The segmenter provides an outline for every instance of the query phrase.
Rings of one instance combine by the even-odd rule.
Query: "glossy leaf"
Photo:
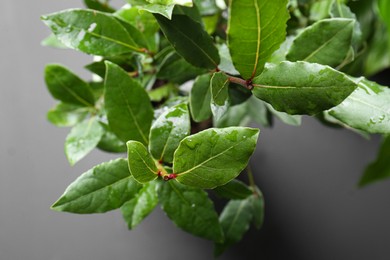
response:
[[[67,46],[66,46],[60,42],[54,34],[50,34],[50,35],[41,41],[41,45],[47,47],[51,47],[61,49],[67,49]]]
[[[327,19],[321,20],[306,28],[295,38],[287,54],[286,58],[291,61],[304,61],[326,65],[334,67],[342,63],[346,56],[351,46],[352,36],[355,22],[351,19],[339,18],[335,18],[331,19]]]
[[[246,167],[256,145],[259,133],[259,129],[242,127],[231,127],[229,128],[211,128],[185,138],[181,142],[174,155],[173,170],[177,175],[176,180],[186,185],[207,189],[211,189],[225,184],[238,176],[242,170]]]
[[[390,33],[390,2],[386,0],[378,0],[378,4],[379,12],[380,16],[385,23],[388,30],[389,35]],[[390,40],[390,36],[388,36],[389,41]]]
[[[133,6],[137,6],[140,10],[144,10],[150,12],[150,13],[159,14],[169,19],[171,19],[173,11],[173,10],[175,6],[174,4],[169,5],[159,4],[154,4],[148,1],[144,0],[127,0],[128,4],[129,3]]]
[[[215,241],[223,241],[223,234],[220,225],[219,225],[217,212],[215,211],[213,202],[209,198],[207,193],[200,189],[183,185],[174,181],[169,181],[160,186],[158,193],[159,198],[162,209],[173,222],[180,228],[196,236]]]
[[[147,144],[149,133],[153,118],[153,109],[146,91],[138,82],[128,76],[128,74],[121,68],[113,63],[107,61],[106,63],[107,69],[105,83],[105,107],[109,124],[112,131],[123,141],[134,140]]]
[[[344,99],[350,95],[357,85],[345,75],[327,66],[304,62],[298,62],[294,63],[288,62],[283,62],[278,65],[271,65],[259,76],[253,80],[253,94],[257,97],[271,104],[277,111],[286,112],[289,114],[304,114],[313,115],[325,110],[329,109],[341,103]]]
[[[201,122],[206,120],[211,117],[211,108],[210,104],[211,100],[211,93],[210,88],[211,74],[205,74],[197,77],[194,83],[189,96],[189,105],[192,119],[196,122]]]
[[[219,218],[220,223],[222,227],[225,237],[224,243],[216,243],[215,246],[214,255],[217,256],[221,255],[225,250],[234,244],[241,240],[244,235],[248,230],[253,217],[252,205],[249,200],[245,199],[245,200],[230,200],[223,210]]]
[[[141,143],[136,141],[127,141],[128,157],[128,163],[130,172],[136,181],[141,182],[139,183],[144,184],[154,180],[158,177],[158,170],[155,162],[151,155],[148,151],[146,147]]]
[[[170,108],[166,111],[153,123],[150,134],[150,138],[149,149],[154,158],[160,161],[168,163],[172,163],[173,157],[174,152],[179,145],[180,141],[185,137],[189,135],[191,130],[190,119],[188,108],[186,103],[182,103],[174,106]]]
[[[328,113],[345,124],[353,128],[365,131],[365,132],[373,134],[377,133],[382,134],[386,134],[390,133],[390,90],[388,87],[382,86],[372,81],[365,79],[357,79],[358,83],[358,88],[347,98],[339,105],[333,108]]]
[[[43,22],[47,25],[62,43],[68,47],[90,54],[104,56],[113,56],[134,51],[140,52],[144,52],[143,48],[139,48],[123,26],[111,15],[106,13],[93,10],[75,9],[71,9],[47,15],[42,17]]]
[[[277,118],[282,122],[289,125],[296,126],[300,126],[302,122],[302,116],[300,115],[291,115],[287,113],[283,112],[280,112],[274,109],[271,105],[267,104],[266,105],[267,109]]]
[[[219,73],[214,73],[211,79],[210,85],[211,95],[211,110],[215,119],[215,120],[219,120],[226,112],[230,105],[229,94],[229,86],[230,82],[227,75],[226,74],[222,72],[217,72]]]
[[[85,4],[87,8],[99,11],[111,13],[115,11],[115,9],[108,5],[108,1],[104,1],[103,3],[98,0],[84,0],[84,4]]]
[[[101,123],[101,124],[104,129],[104,133],[97,146],[100,150],[102,150],[106,152],[115,153],[123,153],[127,152],[127,148],[125,143],[118,138],[111,130],[108,125]]]
[[[390,154],[390,136],[383,138],[382,144],[378,153],[376,160],[369,164],[359,182],[360,187],[366,186],[390,178],[390,166],[389,162]]]
[[[63,66],[55,64],[51,64],[45,66],[45,79],[46,85],[51,94],[54,98],[63,102],[77,105],[86,106],[94,106],[95,100],[92,92],[90,88],[86,82],[81,79],[67,68]]]
[[[220,197],[228,199],[244,199],[248,197],[253,194],[252,190],[244,183],[242,181],[235,179],[232,180],[224,185],[216,187],[216,188],[212,190]]]
[[[197,67],[209,69],[213,69],[217,68],[220,61],[218,51],[214,44],[212,39],[203,28],[201,24],[193,20],[189,17],[185,15],[173,15],[172,20],[170,20],[160,15],[155,15],[156,18],[164,34],[178,53],[188,62]]]
[[[154,210],[158,203],[158,198],[156,190],[157,184],[156,182],[150,182],[143,185],[142,189],[136,194],[136,196],[124,204],[121,208],[122,215],[127,224],[129,229],[133,229],[139,224]]]
[[[95,117],[78,124],[74,127],[72,129],[66,138],[65,145],[65,153],[68,160],[71,165],[73,165],[83,158],[96,147],[104,133],[104,130]]]
[[[96,166],[84,173],[73,182],[66,190],[59,200],[53,204],[51,208],[57,211],[71,212],[81,214],[102,213],[119,208],[127,201],[136,196],[136,195],[142,186],[132,178],[128,169],[127,161],[123,159],[116,159]]]
[[[287,8],[287,0],[275,0],[271,1],[253,0],[230,0],[228,24],[227,34],[228,38],[228,44],[235,68],[239,71],[243,78],[248,79],[255,77],[261,73],[268,58],[279,48],[280,44],[284,42],[286,35],[286,23],[289,18],[289,14]]]
[[[75,125],[85,119],[89,112],[87,108],[76,105],[64,103],[60,103],[48,111],[47,116],[48,121],[54,125],[58,127],[70,127]]]
[[[237,105],[229,107],[229,108],[225,114],[217,121],[213,117],[213,125],[216,127],[221,128],[233,126],[244,126],[248,125],[249,122],[250,124],[251,118],[249,104],[245,102],[244,103]]]

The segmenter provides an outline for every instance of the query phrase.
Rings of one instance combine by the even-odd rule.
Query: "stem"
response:
[[[251,78],[250,80],[245,80],[241,78],[231,76],[227,78],[229,79],[228,80],[233,83],[235,83],[244,87],[250,90],[254,89],[253,88],[252,82]]]
[[[250,186],[252,187],[253,191],[255,191],[256,184],[255,183],[252,170],[249,164],[247,166],[247,172]]]

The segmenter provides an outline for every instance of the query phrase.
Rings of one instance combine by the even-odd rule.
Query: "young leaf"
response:
[[[154,180],[158,177],[158,170],[154,160],[151,155],[148,151],[146,147],[141,143],[136,141],[127,141],[128,157],[128,164],[130,172],[136,181],[142,184],[144,184]]]
[[[334,117],[343,123],[353,128],[365,131],[365,132],[373,134],[390,134],[390,90],[388,87],[382,86],[372,81],[365,79],[358,79],[358,88],[339,105],[330,109],[329,113]]]
[[[104,133],[104,130],[96,118],[92,116],[92,118],[76,125],[70,132],[66,138],[65,145],[65,153],[68,160],[71,165],[73,165],[83,158],[96,147]]]
[[[129,77],[129,75],[121,68],[113,63],[106,61],[106,65],[107,69],[105,83],[105,107],[110,128],[122,141],[134,140],[147,144],[150,129],[154,115],[153,114],[153,109],[146,91],[138,82]]]
[[[186,103],[182,103],[174,106],[170,108],[165,112],[153,123],[150,134],[150,138],[149,149],[154,158],[161,161],[168,163],[172,163],[173,157],[174,152],[182,139],[190,134],[191,127],[190,124],[190,118],[188,108]]]
[[[92,92],[88,84],[77,76],[67,68],[63,66],[55,64],[51,64],[45,66],[45,81],[48,89],[51,94],[54,98],[63,102],[77,105],[94,107],[95,102],[94,97]]]
[[[211,94],[210,87],[211,75],[209,74],[199,75],[195,80],[189,95],[189,105],[192,119],[196,122],[201,122],[206,120],[211,117],[211,108],[210,104],[211,100]]]
[[[253,94],[257,97],[269,103],[278,111],[285,112],[289,114],[304,114],[313,115],[325,110],[329,109],[339,104],[354,91],[353,90],[358,86],[344,74],[329,67],[318,64],[303,62],[296,62],[294,63],[285,61],[277,65],[271,65],[264,70],[264,72],[253,80]]]
[[[219,120],[226,112],[230,105],[229,96],[229,85],[230,83],[228,77],[225,73],[221,72],[217,72],[219,73],[214,73],[211,79],[210,87],[211,89],[211,110],[215,119],[215,120]]]
[[[253,194],[252,190],[244,183],[242,181],[235,179],[232,180],[224,185],[216,187],[216,188],[212,190],[220,197],[230,199],[244,199],[248,197]]]
[[[172,20],[170,20],[160,15],[155,15],[156,18],[163,32],[172,45],[181,56],[188,62],[197,67],[209,69],[213,69],[217,68],[220,61],[218,51],[214,44],[212,39],[203,28],[201,24],[193,20],[189,17],[185,15],[173,15]]]
[[[209,198],[207,193],[200,189],[186,186],[174,181],[168,181],[159,187],[158,194],[161,206],[163,210],[172,221],[180,228],[194,235],[210,240],[219,242],[223,240],[223,234],[218,221],[218,215],[214,208],[213,202]]]
[[[57,211],[71,212],[81,214],[102,213],[119,208],[127,201],[134,197],[142,187],[138,182],[136,182],[129,172],[127,162],[125,159],[116,159],[96,166],[84,173],[71,184],[57,202],[54,203],[51,208]]]
[[[48,111],[47,116],[48,121],[54,125],[58,127],[70,127],[75,125],[85,119],[89,112],[87,108],[76,105],[64,103],[59,103],[53,108]]]
[[[42,17],[43,22],[48,26],[57,37],[65,46],[90,54],[102,56],[113,56],[134,51],[139,52],[144,52],[145,50],[137,46],[134,41],[123,26],[111,15],[106,13],[93,10],[75,9],[71,9],[47,15]]]
[[[121,207],[121,211],[124,219],[128,225],[128,229],[133,229],[147,217],[154,209],[158,203],[158,197],[156,192],[157,182],[150,182],[143,185],[142,189],[136,194],[136,196],[127,202]]]
[[[295,38],[286,56],[287,60],[294,61],[305,61],[313,63],[317,63],[334,67],[342,63],[346,56],[351,46],[351,41],[355,23],[353,19],[337,18],[333,18],[331,19],[327,19],[321,20],[306,28]]]
[[[243,235],[247,232],[250,226],[253,216],[252,204],[250,200],[246,199],[242,200],[230,200],[223,210],[219,218],[220,223],[222,227],[225,237],[224,243],[215,243],[214,255],[217,256],[221,255],[225,250],[242,239]]]
[[[208,129],[183,139],[174,154],[173,171],[177,175],[176,180],[183,184],[205,189],[211,189],[225,184],[238,176],[242,170],[246,167],[256,145],[259,133],[259,129],[243,127],[230,127],[220,129],[214,128]]]
[[[228,28],[227,32],[228,40],[228,44],[235,68],[239,71],[243,78],[248,79],[253,78],[261,73],[267,60],[286,38],[286,23],[289,18],[289,13],[287,9],[287,0],[275,0],[271,1],[255,0],[231,0],[229,9]]]
[[[359,182],[359,186],[361,187],[390,178],[390,166],[389,162],[390,154],[390,136],[388,136],[383,139],[379,152],[375,161],[369,164]]]

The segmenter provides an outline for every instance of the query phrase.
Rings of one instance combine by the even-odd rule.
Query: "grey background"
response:
[[[70,50],[59,50],[42,47],[39,42],[50,33],[39,19],[40,15],[82,5],[80,0],[6,1],[0,1],[0,76],[0,260],[62,260],[189,259],[212,259],[213,246],[210,242],[191,236],[175,227],[158,208],[139,227],[129,232],[118,211],[97,215],[77,215],[53,212],[48,208],[78,175],[96,164],[117,156],[95,151],[72,168],[67,162],[63,150],[63,143],[69,129],[59,129],[46,122],[46,111],[56,103],[49,95],[43,81],[43,68],[48,62],[62,63],[86,78],[90,77],[81,66],[91,61],[89,56]],[[359,190],[356,184],[366,164],[375,158],[380,141],[378,135],[366,140],[353,132],[327,128],[311,118],[304,117],[302,127],[292,127],[276,121],[273,129],[262,129],[257,150],[252,158],[251,163],[255,171],[256,181],[264,194],[266,202],[265,227],[259,231],[250,231],[241,242],[226,252],[220,259],[309,259],[343,260],[348,259],[390,259],[390,208],[390,182],[384,182]]]

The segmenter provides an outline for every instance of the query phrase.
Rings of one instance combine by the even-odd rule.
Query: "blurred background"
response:
[[[40,41],[49,35],[49,30],[40,20],[41,15],[69,8],[82,7],[82,0],[43,0],[39,1],[0,1],[0,26],[1,30],[0,51],[0,73],[1,77],[0,104],[0,260],[120,260],[213,259],[213,246],[211,242],[192,236],[176,228],[158,208],[134,230],[129,231],[119,211],[92,215],[76,215],[51,211],[50,206],[73,180],[83,172],[97,164],[118,156],[95,151],[72,167],[68,164],[63,149],[63,143],[69,129],[53,127],[46,119],[46,111],[56,103],[49,94],[43,80],[43,68],[48,63],[62,63],[86,79],[90,76],[82,67],[91,61],[91,57],[76,51],[54,49],[41,46]],[[305,116],[301,127],[289,126],[277,120],[272,128],[261,129],[258,147],[251,161],[257,183],[265,197],[266,214],[264,227],[258,231],[253,230],[246,234],[242,241],[227,251],[218,259],[225,260],[237,259],[344,260],[390,259],[390,223],[390,182],[384,181],[358,190],[357,183],[366,165],[375,159],[380,142],[380,136],[373,136],[368,140],[350,131],[328,128],[311,118]],[[387,70],[374,77],[380,83],[390,86],[390,78]]]

